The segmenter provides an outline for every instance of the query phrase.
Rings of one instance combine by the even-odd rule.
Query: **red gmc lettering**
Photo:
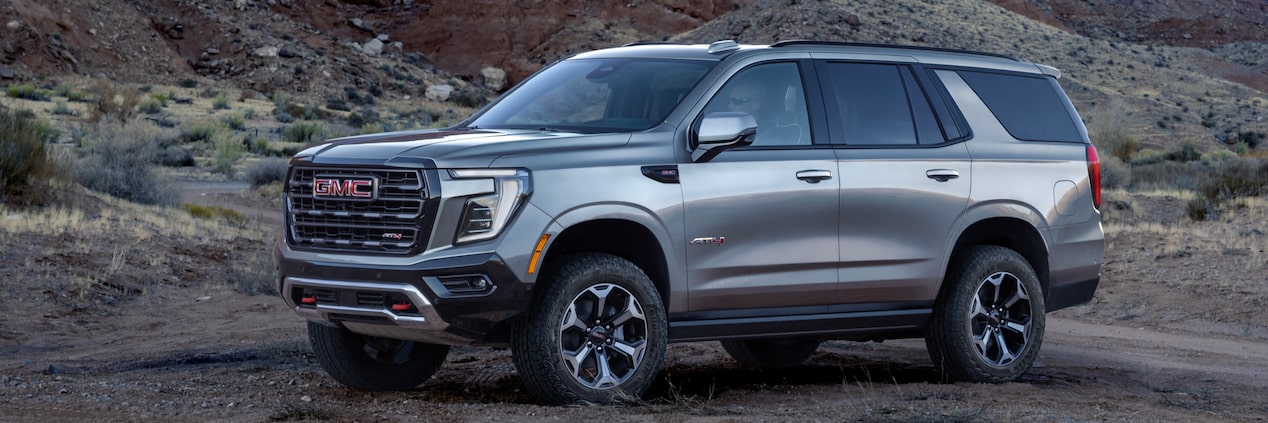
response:
[[[321,178],[314,179],[313,192],[315,196],[323,196],[351,197],[360,198],[371,198],[373,195],[373,181],[369,180],[359,180],[355,179],[345,180]]]

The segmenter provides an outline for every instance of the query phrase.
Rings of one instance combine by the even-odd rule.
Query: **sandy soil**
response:
[[[1092,304],[1052,313],[1038,365],[1019,382],[997,385],[939,383],[920,339],[879,343],[827,342],[807,364],[776,373],[742,368],[715,343],[673,344],[658,380],[643,403],[625,406],[542,407],[523,391],[507,350],[459,347],[434,379],[409,392],[366,393],[335,384],[320,368],[308,348],[303,324],[275,295],[247,295],[224,284],[157,284],[113,304],[67,306],[6,282],[8,293],[1,305],[8,317],[0,323],[0,414],[6,421],[118,421],[179,419],[252,421],[574,421],[597,418],[621,421],[1020,421],[1262,421],[1268,413],[1268,344],[1263,317],[1247,314],[1220,295],[1192,296],[1184,286],[1213,282],[1174,280],[1158,285],[1149,284],[1151,269],[1179,264],[1194,255],[1161,254],[1157,260],[1132,260],[1136,245],[1148,244],[1146,230],[1124,229],[1111,235],[1103,293]],[[245,210],[259,208],[235,186],[187,185],[187,199]],[[1263,251],[1250,254],[1258,267],[1213,259],[1208,265],[1228,267],[1245,277],[1235,296],[1265,300]],[[1162,195],[1131,195],[1131,213],[1110,218],[1171,220],[1173,212],[1146,213],[1177,201]],[[1130,306],[1131,298],[1168,299],[1167,308],[1186,303],[1185,311]],[[1251,213],[1193,231],[1211,234],[1255,215]],[[274,218],[262,212],[260,231],[277,230]],[[266,241],[245,249],[267,250]],[[1213,249],[1202,242],[1190,241],[1203,250]],[[1161,241],[1181,236],[1167,231]],[[19,264],[4,277],[21,273]]]

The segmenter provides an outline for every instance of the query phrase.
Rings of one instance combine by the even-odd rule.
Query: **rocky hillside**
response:
[[[1207,1],[1197,0],[955,0],[934,2],[925,0],[636,0],[617,2],[574,0],[541,1],[287,0],[12,0],[0,7],[1,78],[50,84],[73,74],[125,82],[179,84],[206,83],[266,94],[283,91],[303,96],[330,97],[357,90],[395,98],[423,95],[428,85],[449,84],[479,102],[549,62],[576,52],[642,40],[698,42],[732,38],[748,44],[790,39],[810,39],[914,44],[1000,52],[1059,67],[1067,74],[1063,82],[1090,124],[1107,115],[1155,148],[1168,149],[1190,141],[1203,149],[1224,148],[1268,132],[1263,115],[1268,99],[1268,5],[1258,0]]]

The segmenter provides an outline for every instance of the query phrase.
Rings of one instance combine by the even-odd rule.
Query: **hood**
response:
[[[534,130],[511,129],[432,129],[364,135],[330,140],[307,148],[296,155],[296,160],[310,161],[315,164],[378,165],[434,164],[437,168],[486,168],[499,157],[559,151],[623,146],[630,138],[630,134],[583,134]]]

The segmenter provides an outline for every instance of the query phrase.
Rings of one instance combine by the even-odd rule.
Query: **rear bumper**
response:
[[[1092,279],[1053,287],[1049,293],[1045,304],[1048,312],[1083,304],[1088,302],[1092,299],[1099,284],[1100,277]]]

